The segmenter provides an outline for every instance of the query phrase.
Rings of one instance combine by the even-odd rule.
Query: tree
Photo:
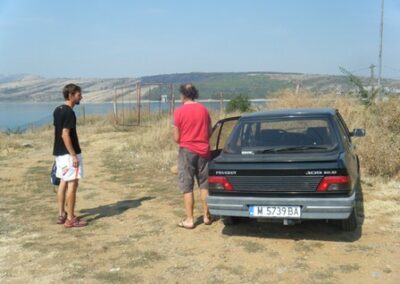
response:
[[[356,76],[349,71],[342,67],[339,67],[340,71],[347,76],[349,80],[354,86],[358,88],[358,93],[361,100],[366,106],[370,106],[374,101],[375,98],[379,91],[378,89],[372,89],[370,93],[365,89],[362,83],[361,79]]]
[[[251,104],[247,96],[240,95],[238,96],[237,96],[228,102],[226,109],[227,112],[233,112],[235,111],[246,112],[251,110]]]

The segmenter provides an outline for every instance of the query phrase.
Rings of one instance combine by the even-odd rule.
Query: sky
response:
[[[30,73],[50,78],[65,77],[99,77],[103,78],[132,77],[161,74],[193,72],[241,72],[264,71],[293,72],[316,74],[340,74],[339,65],[357,75],[370,76],[368,67],[372,64],[378,65],[380,17],[381,0],[235,0],[167,1],[89,0],[85,1],[71,0],[0,0],[0,74]],[[382,77],[400,79],[400,0],[385,0]]]

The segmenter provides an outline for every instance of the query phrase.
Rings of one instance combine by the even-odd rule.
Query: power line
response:
[[[371,67],[363,67],[365,68],[361,68],[349,71],[352,73],[355,73],[367,70]]]
[[[390,69],[397,72],[400,72],[400,69],[385,65],[382,66],[389,69]]]

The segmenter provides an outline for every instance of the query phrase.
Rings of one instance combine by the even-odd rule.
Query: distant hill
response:
[[[157,84],[172,84],[176,95],[180,84],[190,82],[195,84],[198,88],[202,99],[218,99],[221,92],[225,98],[231,98],[239,94],[246,95],[252,98],[265,98],[277,91],[289,88],[294,90],[298,84],[303,88],[318,92],[332,91],[338,93],[344,93],[354,89],[345,76],[321,75],[315,75],[296,73],[262,72],[244,72],[240,73],[188,73],[147,76],[140,78],[122,78],[110,79],[88,78],[64,78],[50,79],[28,74],[10,75],[0,75],[0,102],[47,102],[62,101],[61,89],[64,85],[71,82],[81,85],[84,91],[84,98],[86,102],[102,102],[111,101],[116,94],[120,96],[127,95],[131,98],[135,97],[134,91],[137,83],[142,83],[142,94],[143,98],[159,99],[161,94],[166,94],[170,92],[169,86],[165,85],[159,87]],[[385,80],[383,85],[400,90],[400,80]],[[363,82],[368,85],[368,78],[362,78]]]

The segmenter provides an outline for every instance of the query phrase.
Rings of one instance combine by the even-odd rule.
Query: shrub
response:
[[[247,112],[251,110],[251,104],[247,96],[244,96],[240,95],[236,97],[228,102],[226,109],[227,112],[232,112],[236,111],[243,112]]]

